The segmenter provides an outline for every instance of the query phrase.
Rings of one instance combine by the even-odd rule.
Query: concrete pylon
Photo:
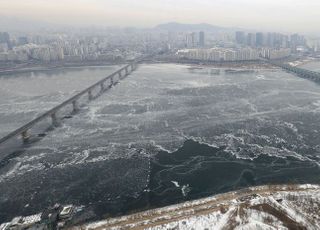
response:
[[[22,132],[21,135],[23,143],[28,143],[29,139],[30,139],[30,135],[28,131],[29,130],[26,130]]]
[[[100,90],[102,93],[105,89],[104,83],[103,81],[100,85]]]
[[[110,86],[111,88],[114,84],[114,80],[112,76],[110,79]]]
[[[51,114],[52,125],[55,127],[57,127],[61,124],[60,123],[56,115],[56,113],[52,113],[54,114]]]
[[[76,100],[72,102],[73,107],[73,111],[71,112],[76,113],[79,111],[78,101]]]
[[[93,100],[93,98],[92,91],[90,89],[88,92],[88,98],[89,100]]]

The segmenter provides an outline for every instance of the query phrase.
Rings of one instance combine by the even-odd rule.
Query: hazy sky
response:
[[[0,0],[0,16],[12,16],[26,19],[39,20],[61,24],[76,25],[136,26],[139,27],[147,27],[162,23],[173,21],[188,23],[199,23],[203,22],[221,26],[239,27],[266,30],[309,32],[319,32],[320,28],[320,0]]]

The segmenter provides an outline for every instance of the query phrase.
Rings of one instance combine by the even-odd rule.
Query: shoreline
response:
[[[181,60],[153,60],[151,61],[147,61],[144,63],[151,64],[170,64],[183,65],[187,65],[194,69],[199,69],[211,67],[211,68],[228,69],[247,69],[251,70],[262,69],[277,69],[279,68],[268,63],[260,61],[237,62],[205,62],[195,61],[189,60],[191,61]]]
[[[213,195],[198,199],[191,200],[157,208],[150,208],[143,210],[136,210],[125,215],[121,215],[112,217],[107,215],[103,218],[96,220],[90,220],[90,208],[83,206],[78,206],[71,204],[62,206],[59,204],[54,205],[58,208],[49,208],[42,212],[33,214],[29,216],[20,216],[13,219],[9,222],[0,223],[0,230],[12,226],[23,228],[37,227],[43,229],[49,226],[46,220],[41,217],[53,213],[55,216],[50,224],[66,229],[100,230],[105,229],[134,229],[138,230],[145,229],[155,229],[159,230],[174,229],[181,229],[177,226],[183,226],[183,229],[195,227],[204,224],[215,229],[224,229],[231,225],[240,227],[244,227],[252,220],[257,219],[253,222],[261,226],[272,226],[279,223],[284,226],[297,226],[297,229],[313,229],[312,226],[320,226],[319,212],[320,198],[320,184],[266,184],[264,185],[252,186]],[[270,219],[254,218],[258,215],[252,215],[252,211],[253,213],[264,216],[266,215],[274,217]],[[69,212],[62,217],[60,216],[62,211],[68,208]],[[20,223],[16,223],[17,218]],[[299,221],[295,221],[298,217]]]
[[[6,69],[2,70],[0,67],[0,76],[11,75],[22,73],[38,72],[45,71],[55,70],[68,69],[83,68],[98,67],[123,65],[126,63],[85,63],[77,64],[79,63],[74,64],[52,65],[36,66],[32,66],[20,68],[16,68]],[[232,69],[236,68],[241,69],[259,69],[263,68],[272,69],[276,69],[276,67],[266,63],[257,62],[255,63],[199,63],[189,62],[167,61],[148,61],[143,64],[171,64],[184,65],[188,65],[192,68],[204,68],[208,67],[221,68],[228,68]]]
[[[9,68],[1,69],[0,67],[0,76],[3,75],[8,75],[20,73],[25,73],[43,71],[55,70],[64,69],[69,69],[86,67],[90,68],[91,67],[96,67],[111,66],[124,65],[125,63],[126,62],[122,62],[120,63],[65,63],[61,64],[43,65],[37,65],[31,66],[33,65],[27,65],[24,67]]]
[[[290,64],[292,66],[297,67],[301,67],[309,63],[316,62],[320,62],[320,59],[318,58],[311,57],[307,57],[303,59],[290,62],[287,63]]]
[[[292,209],[286,206],[282,206],[282,202],[291,202],[291,197],[295,197],[295,201],[302,201],[307,194],[315,199],[319,196],[312,197],[319,192],[320,186],[315,184],[285,184],[283,185],[265,185],[245,188],[190,201],[183,202],[176,204],[154,209],[147,210],[112,218],[107,218],[97,221],[90,222],[74,226],[66,226],[70,229],[86,229],[90,230],[97,229],[132,229],[168,229],[167,227],[183,225],[190,228],[198,225],[205,216],[212,215],[225,215],[225,220],[219,223],[219,219],[212,218],[207,224],[212,225],[216,225],[217,229],[221,229],[231,224],[236,222],[237,216],[244,220],[243,216],[236,215],[240,209],[242,213],[257,209],[266,212],[278,219],[285,225],[294,223],[292,213],[299,211],[303,211],[298,208]],[[305,227],[309,227],[309,218],[301,214],[301,218],[306,220],[302,222],[295,222],[296,226]],[[259,223],[264,225],[273,223],[266,220]],[[260,208],[269,205],[268,211]],[[318,213],[307,213],[316,217]],[[241,220],[237,225],[242,227]],[[234,214],[229,216],[228,211]]]
[[[25,73],[34,72],[56,70],[63,69],[84,68],[110,66],[118,66],[126,64],[126,62],[120,62],[114,63],[106,62],[108,63],[100,62],[85,62],[83,63],[60,63],[46,64],[42,65],[29,63],[19,67],[19,66],[8,68],[0,68],[0,76],[5,75],[9,75],[21,73]],[[265,62],[259,61],[237,62],[206,62],[182,60],[151,60],[149,61],[145,61],[144,64],[167,64],[188,65],[192,68],[199,68],[214,67],[212,68],[248,69],[252,70],[259,69],[277,69],[277,67]],[[320,62],[320,59],[307,57],[307,58],[290,62],[287,62],[293,66],[300,67],[311,62],[318,61]]]

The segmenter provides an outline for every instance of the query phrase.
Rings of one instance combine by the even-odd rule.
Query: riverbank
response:
[[[98,67],[103,66],[122,65],[126,63],[124,62],[118,62],[114,63],[106,62],[82,62],[80,63],[62,63],[42,64],[36,64],[32,63],[16,65],[17,66],[4,67],[0,67],[0,75],[6,75],[19,73],[34,72],[51,70],[60,69],[74,68],[85,67]]]
[[[310,57],[302,57],[304,58],[300,58],[292,60],[287,61],[288,64],[295,67],[301,67],[309,63],[316,62],[320,62],[320,58]]]
[[[88,217],[89,213],[85,214],[85,206],[80,206],[68,205],[62,206],[57,204],[53,207],[46,210],[44,212],[25,217],[16,217],[10,222],[0,224],[0,229],[28,229],[32,228],[43,229],[54,226],[59,228],[75,230],[92,230],[113,229],[122,230],[129,229],[140,230],[144,229],[153,230],[180,229],[212,229],[216,230],[223,229],[311,229],[320,229],[320,185],[313,185],[309,184],[299,185],[288,185],[269,185],[247,188],[178,204],[156,209],[149,210],[128,215],[75,226],[70,223],[72,219],[79,219]],[[55,216],[49,220],[44,217],[51,214]]]
[[[205,68],[209,67],[214,68],[220,68],[241,69],[276,69],[279,68],[266,62],[260,60],[254,61],[233,62],[214,62],[206,61],[208,62],[198,61],[189,60],[171,59],[166,60],[162,59],[157,59],[159,60],[154,60],[146,62],[146,63],[155,64],[173,64],[190,65],[192,69],[193,68]]]
[[[0,75],[8,75],[20,73],[36,72],[54,70],[63,69],[67,69],[85,67],[96,67],[118,65],[123,65],[127,63],[123,62],[116,63],[102,62],[84,62],[82,63],[75,63],[43,64],[34,64],[20,65],[15,67],[5,68],[0,68]],[[220,63],[209,62],[205,63],[189,61],[160,61],[152,60],[145,63],[152,64],[173,64],[190,65],[190,68],[209,68],[207,67],[216,68],[220,68],[241,69],[275,69],[278,67],[260,61],[252,62],[218,62]]]
[[[153,229],[157,230],[174,229],[232,229],[236,228],[255,229],[261,228],[276,229],[319,229],[320,227],[320,185],[269,185],[249,188],[192,201],[157,209],[145,211],[131,215],[114,218],[71,228],[72,229],[98,229],[140,229]]]

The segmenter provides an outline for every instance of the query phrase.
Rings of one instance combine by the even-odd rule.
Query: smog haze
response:
[[[235,27],[266,31],[271,29],[286,32],[300,32],[309,33],[314,31],[320,19],[320,15],[318,11],[320,5],[320,1],[314,0],[305,1],[299,0],[283,0],[279,1],[273,0],[214,0],[216,1],[204,0],[195,1],[189,0],[141,0],[137,1],[125,0],[107,0],[109,1],[97,0],[92,1],[86,0],[31,0],[27,1],[9,0],[0,0],[0,15],[21,20],[28,20],[72,26],[116,26],[125,27],[129,26],[142,28],[147,27],[152,27],[158,24],[174,21],[176,22],[193,24],[200,23],[207,23],[227,27]]]

